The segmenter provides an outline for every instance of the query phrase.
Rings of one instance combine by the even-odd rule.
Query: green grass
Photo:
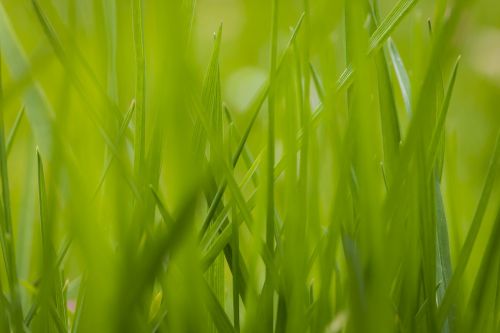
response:
[[[500,82],[493,58],[499,56],[494,37],[485,48],[480,39],[500,35],[500,22],[490,16],[500,5],[460,0],[405,0],[303,1],[266,0],[99,1],[20,0],[0,2],[0,332],[444,332],[500,332],[500,184],[500,120],[496,104]]]

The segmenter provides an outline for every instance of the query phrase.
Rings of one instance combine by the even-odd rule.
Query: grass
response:
[[[2,187],[0,204],[0,332],[500,332],[500,217],[498,173],[500,169],[500,121],[494,102],[499,90],[494,64],[487,64],[490,77],[478,70],[477,58],[495,49],[476,50],[475,37],[487,29],[466,14],[473,11],[486,20],[497,5],[445,0],[267,1],[75,1],[26,0],[0,3],[0,174]],[[488,23],[491,34],[499,22]]]

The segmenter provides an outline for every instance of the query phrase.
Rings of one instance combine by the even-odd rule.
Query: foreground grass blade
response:
[[[20,332],[24,331],[22,324],[23,315],[19,291],[19,283],[16,262],[13,231],[10,192],[9,179],[7,161],[7,155],[5,138],[3,106],[0,105],[0,171],[2,190],[2,203],[1,205],[3,218],[0,230],[0,238],[8,284],[10,289],[12,320],[13,329]],[[0,55],[0,101],[3,100],[2,72],[2,58]]]
[[[441,108],[438,115],[438,119],[434,129],[429,147],[428,155],[433,166],[437,159],[438,149],[438,142],[442,136],[444,131],[444,127],[446,118],[448,112],[452,94],[454,87],[457,75],[461,57],[459,57],[456,62],[454,66],[452,74],[449,85],[446,92]]]
[[[471,294],[467,310],[464,317],[469,320],[463,320],[464,323],[469,323],[468,330],[471,331],[494,332],[494,314],[490,311],[496,301],[495,297],[498,292],[497,288],[500,263],[500,244],[498,240],[500,237],[500,206],[499,208],[493,226],[480,266]]]
[[[500,131],[497,135],[495,147],[490,162],[479,201],[466,238],[461,250],[455,270],[452,276],[438,311],[438,327],[442,327],[445,320],[456,299],[460,285],[479,231],[492,192],[495,179],[500,168]]]
[[[390,12],[373,33],[370,38],[368,52],[371,53],[377,51],[383,44],[393,30],[405,16],[416,4],[419,0],[400,0],[392,9]]]
[[[438,305],[440,304],[447,288],[452,275],[450,248],[449,246],[447,221],[445,215],[444,205],[438,179],[440,178],[436,174],[436,184],[435,188],[437,221],[437,252],[438,256],[437,261],[439,275],[438,276],[439,280],[438,295]],[[428,155],[430,159],[430,166],[434,169],[437,157],[438,138],[443,136],[444,130],[444,122],[448,111],[452,93],[454,87],[457,74],[460,57],[459,57],[454,67],[449,85],[447,89],[433,134],[430,145]],[[448,324],[454,326],[450,320]]]
[[[223,333],[229,333],[236,332],[231,323],[224,310],[221,306],[217,297],[213,292],[208,284],[204,287],[207,301],[206,305],[216,327],[218,332]]]
[[[60,274],[53,245],[53,226],[49,216],[46,191],[45,177],[42,159],[38,149],[37,152],[38,176],[38,183],[42,247],[42,253],[43,263],[41,285],[39,294],[41,310],[39,314],[39,325],[49,330],[56,330],[64,333],[67,329],[67,314],[66,297],[64,293]]]
[[[375,57],[376,60],[379,96],[381,122],[384,153],[384,159],[387,168],[386,173],[392,178],[393,171],[397,166],[396,164],[398,159],[399,151],[399,146],[401,139],[400,129],[392,82],[391,81],[386,57],[384,52],[379,52]],[[378,19],[378,12],[377,5],[376,3],[372,9],[372,17],[377,25]]]

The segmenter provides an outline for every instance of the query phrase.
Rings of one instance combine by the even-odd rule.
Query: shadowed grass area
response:
[[[500,7],[493,1],[441,0],[297,0],[91,0],[5,0],[0,2],[0,332],[444,332],[500,332],[500,184],[500,115],[496,104],[500,89],[500,67],[491,59],[500,59],[500,20],[491,14]]]

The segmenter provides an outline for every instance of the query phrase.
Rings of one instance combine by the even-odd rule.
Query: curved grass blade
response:
[[[493,188],[494,182],[500,168],[500,131],[497,136],[494,152],[490,160],[488,171],[485,180],[482,192],[472,221],[464,244],[461,250],[456,267],[444,296],[441,304],[438,309],[437,320],[438,328],[442,327],[458,294],[458,290],[466,268],[482,222]]]
[[[408,73],[401,57],[397,48],[397,47],[391,38],[387,38],[387,51],[390,56],[391,62],[393,66],[398,81],[407,114],[411,116],[412,112],[412,102],[411,85]]]

